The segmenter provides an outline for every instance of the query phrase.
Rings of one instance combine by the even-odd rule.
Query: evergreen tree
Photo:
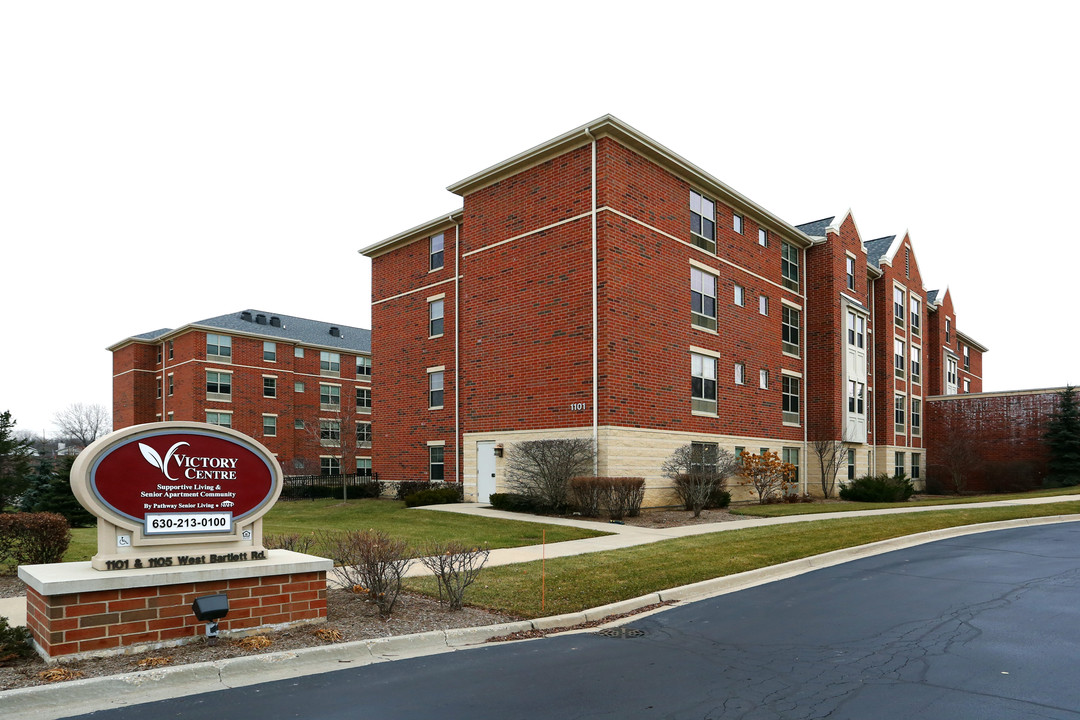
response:
[[[30,442],[15,437],[14,428],[16,421],[12,419],[10,411],[4,411],[0,416],[0,513],[15,502],[30,484],[32,473],[32,462],[33,450]]]
[[[79,503],[70,487],[70,473],[75,457],[68,456],[60,459],[55,465],[51,458],[45,457],[41,459],[31,487],[23,496],[21,509],[26,512],[51,512],[63,515],[72,527],[90,526],[96,522],[96,518]]]
[[[1047,424],[1047,428],[1043,437],[1048,446],[1050,455],[1047,485],[1060,487],[1080,484],[1080,408],[1075,387],[1069,386],[1059,394],[1059,404]]]

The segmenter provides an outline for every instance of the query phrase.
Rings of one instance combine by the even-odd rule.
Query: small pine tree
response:
[[[15,421],[8,410],[0,414],[0,512],[3,512],[6,506],[13,505],[29,485],[32,474],[31,462],[33,451],[29,441],[16,438],[14,434]]]
[[[68,456],[60,459],[57,467],[49,457],[43,457],[38,464],[37,473],[33,479],[31,488],[24,494],[20,508],[25,512],[51,512],[63,515],[72,527],[92,526],[96,520],[95,516],[85,509],[74,496],[70,484],[70,473],[75,457]]]
[[[1043,438],[1048,445],[1050,457],[1047,484],[1053,486],[1068,486],[1080,484],[1080,406],[1075,387],[1069,386],[1059,394],[1059,405],[1049,420]]]

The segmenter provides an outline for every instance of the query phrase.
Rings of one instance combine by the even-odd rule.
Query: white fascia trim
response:
[[[398,246],[420,239],[425,239],[461,222],[463,215],[463,207],[450,213],[444,213],[436,218],[428,221],[359,250],[357,253],[373,258],[386,253]]]
[[[841,298],[847,301],[845,304],[846,307],[858,313],[867,317],[869,316],[869,309],[859,300],[841,291]]]
[[[721,359],[721,354],[715,351],[691,345],[689,349],[690,352],[711,357],[717,359]]]

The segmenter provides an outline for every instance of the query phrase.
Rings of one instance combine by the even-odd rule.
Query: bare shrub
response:
[[[819,439],[810,442],[811,449],[818,461],[821,476],[820,480],[823,496],[827,498],[833,497],[836,487],[837,477],[841,469],[846,465],[848,449],[845,445],[845,440]]]
[[[644,479],[640,477],[614,477],[610,478],[603,478],[605,492],[604,503],[612,520],[620,520],[624,517],[635,517],[639,515],[644,496]]]
[[[41,512],[39,513],[24,513],[0,514],[0,561],[18,565],[56,563],[61,562],[71,540],[70,527],[66,518],[56,513]]]
[[[316,543],[316,537],[314,533],[305,534],[292,532],[288,533],[265,534],[263,538],[263,545],[268,549],[280,549],[307,554],[313,549]]]
[[[729,478],[739,471],[739,463],[727,450],[720,450],[715,443],[692,443],[678,448],[662,465],[662,473],[673,481],[675,491],[687,510],[691,510],[694,517],[699,517],[701,512],[724,486]]]
[[[605,478],[591,477],[576,477],[571,479],[569,484],[571,501],[580,513],[587,517],[598,517],[600,512],[600,506],[606,494],[604,483]]]
[[[565,512],[569,502],[569,483],[571,478],[591,472],[596,455],[595,446],[591,439],[549,439],[514,443],[507,452],[506,465],[507,483],[513,492],[529,497],[543,508],[558,512]]]
[[[440,602],[446,602],[450,610],[459,610],[463,608],[465,591],[477,578],[489,555],[489,549],[485,547],[470,547],[456,541],[432,542],[423,547],[420,561],[436,578],[438,585]]]
[[[403,578],[413,561],[406,542],[392,538],[385,532],[373,530],[362,531],[324,532],[318,538],[319,544],[327,550],[335,562],[332,573],[345,587],[364,594],[377,605],[380,615],[385,617],[390,615],[401,591]]]

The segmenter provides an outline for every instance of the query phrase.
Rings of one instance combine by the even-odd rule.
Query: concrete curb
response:
[[[847,548],[721,578],[712,579],[574,613],[503,624],[374,639],[165,668],[0,692],[6,718],[44,720],[172,698],[414,657],[418,657],[477,648],[491,638],[534,629],[543,630],[574,625],[624,613],[664,601],[684,602],[706,599],[871,556],[941,540],[1005,529],[1080,521],[1080,514],[1029,518],[941,529]],[[662,608],[611,622],[608,626],[623,624],[666,609]]]

